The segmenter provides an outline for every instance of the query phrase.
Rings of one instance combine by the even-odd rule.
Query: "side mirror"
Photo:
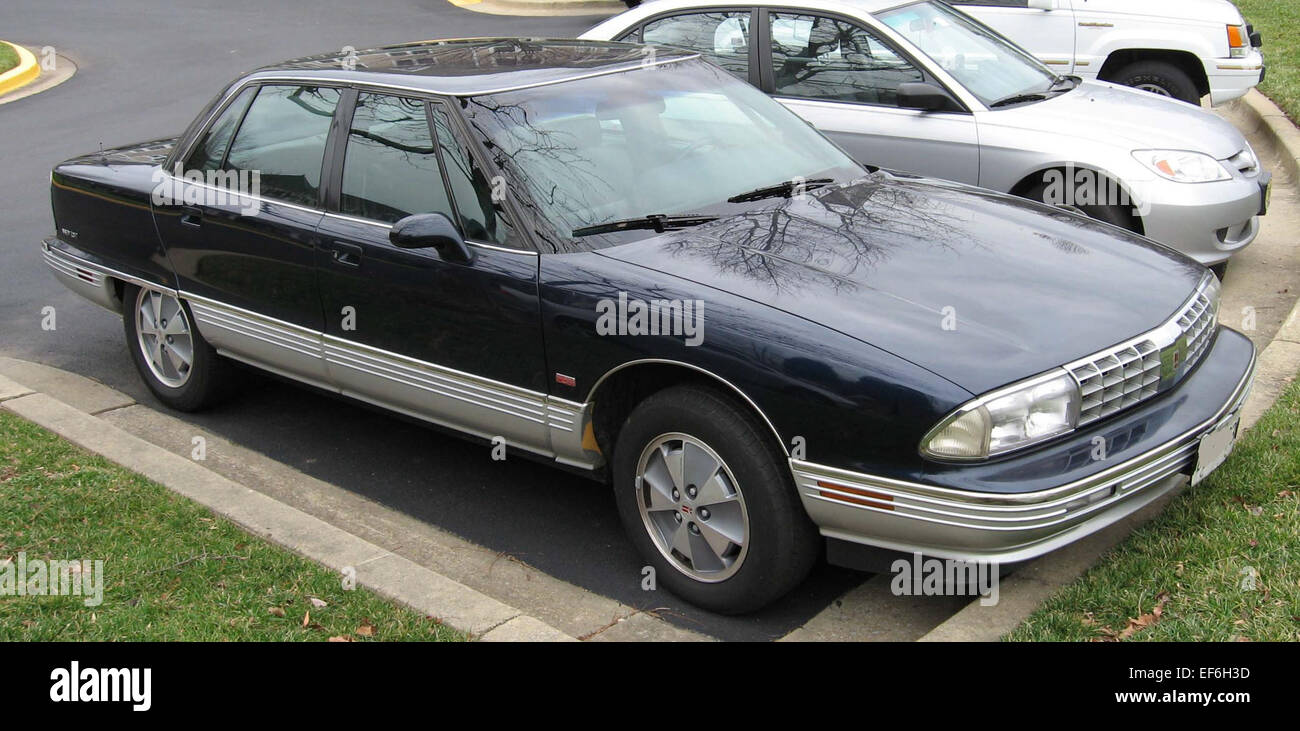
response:
[[[960,111],[961,107],[955,99],[945,90],[931,83],[913,83],[901,83],[897,91],[897,104],[900,108],[915,109],[926,111]]]
[[[443,259],[460,263],[472,262],[473,255],[460,233],[448,217],[440,213],[413,214],[396,222],[392,227],[389,234],[390,241],[394,246],[405,249],[435,248]]]
[[[1026,6],[1030,9],[1036,9],[1046,11],[1051,11],[1057,8],[1056,0],[1028,0],[1028,5]]]

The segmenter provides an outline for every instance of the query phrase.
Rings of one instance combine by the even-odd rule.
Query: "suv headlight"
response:
[[[1145,166],[1163,178],[1176,182],[1187,183],[1200,183],[1230,180],[1232,176],[1223,165],[1209,155],[1197,152],[1172,150],[1138,150],[1133,152],[1133,156]]]
[[[1057,370],[998,390],[967,403],[945,418],[923,438],[920,448],[923,455],[944,460],[977,460],[998,455],[1038,443],[1071,431],[1076,427],[1080,408],[1080,395],[1076,380],[1064,370]]]

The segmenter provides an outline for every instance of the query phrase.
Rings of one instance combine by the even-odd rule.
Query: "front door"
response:
[[[1055,9],[1049,10],[1028,7],[1028,0],[948,0],[951,4],[997,31],[1038,58],[1059,74],[1075,73],[1076,23],[1070,0],[1057,0]],[[1098,68],[1080,69],[1095,74]]]
[[[385,93],[358,92],[342,151],[337,193],[320,227],[316,261],[325,320],[324,348],[332,382],[346,394],[432,421],[541,453],[548,453],[545,401],[546,384],[537,288],[538,256],[523,246],[501,201],[493,199],[493,187],[453,128],[451,117],[441,103]],[[458,226],[472,251],[472,262],[447,261],[434,249],[400,249],[389,241],[390,226],[404,217],[421,213],[444,213]]]
[[[972,184],[978,183],[980,158],[976,120],[968,113],[928,112],[897,107],[897,90],[902,83],[930,81],[925,74],[897,50],[857,22],[845,18],[802,11],[771,10],[765,12],[769,43],[762,45],[770,78],[764,80],[765,90],[839,144],[861,163]]]

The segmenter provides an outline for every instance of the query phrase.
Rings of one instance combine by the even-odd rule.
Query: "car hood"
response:
[[[1230,158],[1246,147],[1245,137],[1228,122],[1215,114],[1179,101],[1126,87],[1103,82],[1084,81],[1078,88],[1044,101],[980,113],[979,126],[996,126],[1033,131],[1054,130],[1076,147],[1080,138],[1114,146],[1127,146],[1130,150],[1145,149],[1185,150],[1206,153],[1219,160]]]
[[[1177,252],[1109,225],[1026,200],[957,184],[879,172],[853,183],[817,190],[797,199],[779,199],[732,217],[599,251],[602,255],[662,272],[765,304],[870,344],[931,371],[975,394],[1057,367],[1162,325],[1191,295],[1207,270]]]

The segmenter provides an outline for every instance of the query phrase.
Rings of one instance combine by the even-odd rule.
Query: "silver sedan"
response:
[[[862,163],[962,182],[1079,210],[1098,219],[1139,232],[1211,266],[1221,265],[1254,240],[1267,207],[1270,178],[1243,135],[1227,122],[1206,110],[1117,85],[1058,75],[992,29],[940,2],[797,0],[786,3],[720,3],[715,0],[657,0],[611,18],[581,36],[588,39],[638,41],[648,44],[690,48],[773,96],[832,138]]]

